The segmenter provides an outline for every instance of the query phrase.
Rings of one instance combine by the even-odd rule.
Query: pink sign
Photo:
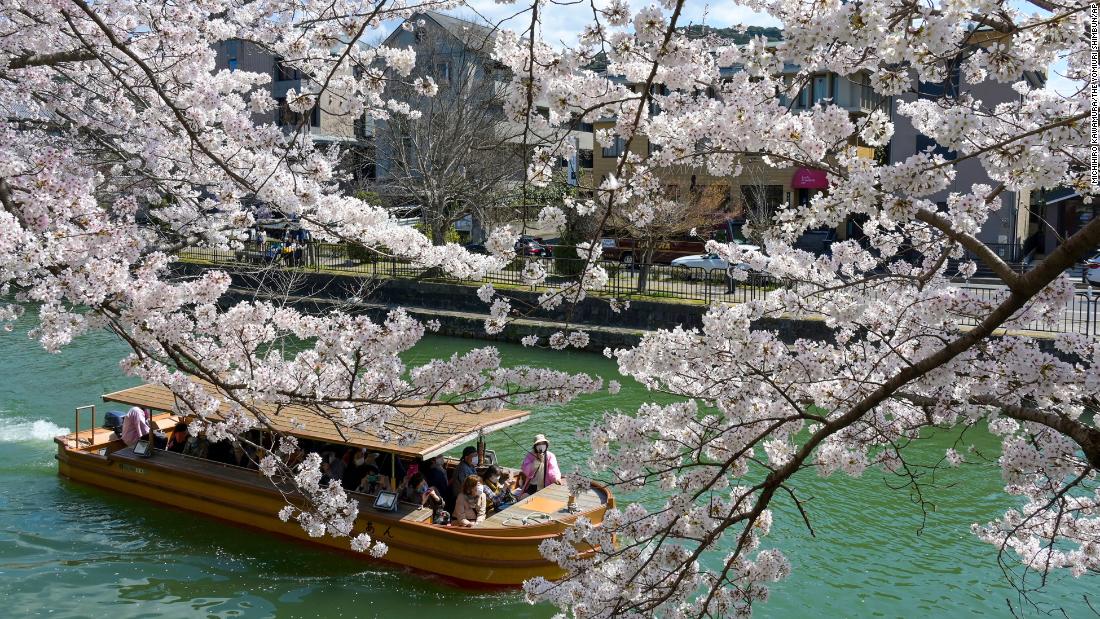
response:
[[[822,170],[807,168],[798,168],[795,172],[793,177],[791,186],[795,189],[827,189],[829,184],[826,172]]]

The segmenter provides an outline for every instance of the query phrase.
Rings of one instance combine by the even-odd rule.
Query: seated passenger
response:
[[[498,480],[498,509],[502,509],[505,507],[514,503],[518,500],[513,493],[512,485],[514,481],[507,471],[501,471]]]
[[[345,471],[344,465],[341,459],[337,457],[335,453],[331,452],[326,452],[322,454],[322,459],[327,462],[333,479],[341,480]]]
[[[387,488],[391,487],[391,473],[395,483],[399,480],[405,479],[406,475],[405,468],[400,459],[389,453],[376,454],[377,459],[376,464],[379,470],[381,476],[380,480],[383,487]]]
[[[472,527],[486,519],[487,501],[483,492],[480,478],[476,475],[469,475],[463,483],[461,494],[458,496],[452,518],[453,524],[464,527]]]
[[[430,465],[423,474],[427,482],[436,492],[438,496],[442,498],[445,504],[449,504],[452,499],[448,482],[448,477],[445,466],[445,457],[441,455],[430,460]]]
[[[334,470],[330,461],[323,459],[320,467],[322,475],[320,480],[320,484],[323,488],[333,482],[339,483],[340,479]]]
[[[443,502],[434,489],[429,485],[424,477],[421,473],[417,472],[407,478],[399,490],[401,500],[419,505],[422,507],[426,506],[432,508],[441,507]]]
[[[507,487],[508,495],[515,501],[519,501],[527,496],[526,489],[528,485],[527,481],[527,477],[521,470],[512,479]]]
[[[528,494],[532,494],[551,484],[561,483],[561,476],[555,456],[548,448],[550,444],[543,434],[539,434],[535,437],[532,449],[527,455],[522,463],[521,470],[527,479],[527,487],[524,491]]]
[[[136,443],[144,438],[149,434],[151,417],[149,412],[137,406],[133,406],[128,412],[123,421],[122,435],[122,439],[128,447],[133,447]]]
[[[209,455],[210,444],[208,440],[200,436],[189,436],[183,450],[183,455],[206,459]]]
[[[502,488],[498,482],[501,471],[496,465],[490,465],[486,470],[481,473],[482,486],[489,505],[492,509],[499,509],[502,498]]]
[[[369,471],[362,479],[356,490],[359,492],[367,494],[376,494],[384,487],[382,483],[382,477],[375,467],[374,471]]]
[[[462,494],[465,482],[468,477],[477,475],[477,449],[472,446],[468,446],[463,450],[461,460],[456,468],[450,484],[453,496],[457,497]]]
[[[373,457],[371,457],[371,463],[368,464],[368,454],[365,448],[355,449],[345,468],[345,472],[341,479],[345,489],[350,490],[356,490],[364,477],[370,472],[378,473],[378,469],[373,463]]]
[[[249,456],[247,451],[241,443],[235,440],[232,444],[232,450],[227,462],[225,463],[243,468],[253,468],[253,464],[252,460]]]
[[[188,426],[185,422],[178,422],[173,429],[168,439],[166,450],[178,453],[183,452],[189,437]]]

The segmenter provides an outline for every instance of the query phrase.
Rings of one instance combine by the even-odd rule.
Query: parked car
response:
[[[690,279],[691,271],[695,269],[703,269],[708,276],[717,271],[723,273],[727,271],[730,266],[727,260],[714,253],[706,253],[702,254],[685,256],[672,260],[671,265],[675,267],[680,267],[688,269],[687,275]],[[745,263],[736,264],[734,268],[747,271],[751,271],[751,267]],[[752,245],[739,245],[741,249],[758,250],[759,247]]]
[[[735,220],[725,220],[715,224],[699,228],[695,236],[684,234],[654,242],[649,248],[649,262],[653,264],[668,264],[677,258],[704,253],[707,240],[712,239],[722,242],[741,239],[740,232],[743,222]],[[642,260],[643,254],[647,249],[645,241],[622,235],[609,234],[600,240],[603,250],[602,255],[605,260],[618,261],[628,267]]]
[[[516,253],[521,256],[548,256],[550,255],[546,248],[534,237],[523,235],[516,241],[515,247]]]
[[[1083,281],[1086,285],[1093,286],[1100,286],[1100,253],[1098,253],[1084,262],[1082,275]]]
[[[831,246],[836,238],[836,233],[834,229],[828,228],[805,231],[796,241],[793,246],[794,248],[804,250],[819,256],[827,254],[831,251]]]
[[[533,237],[536,242],[542,246],[543,252],[542,256],[551,257],[553,254],[553,245],[549,244],[543,237]]]
[[[462,246],[470,253],[487,255],[489,253],[484,244],[478,243],[472,243]]]
[[[714,253],[683,256],[672,260],[671,265],[674,267],[680,267],[688,269],[703,269],[708,276],[715,271],[724,272],[728,269],[729,264],[725,259]],[[738,265],[738,268],[744,267],[747,268],[747,265]]]

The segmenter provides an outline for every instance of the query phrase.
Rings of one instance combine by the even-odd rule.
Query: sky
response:
[[[682,13],[681,24],[704,24],[715,27],[726,27],[741,24],[749,26],[779,26],[779,22],[768,15],[754,12],[733,2],[689,0]],[[569,46],[576,42],[577,35],[585,25],[591,21],[592,14],[588,3],[578,0],[576,4],[565,6],[547,3],[543,5],[542,28],[543,40],[553,45]],[[530,18],[528,12],[516,17],[516,12],[525,8],[524,4],[500,4],[493,0],[465,0],[468,6],[446,12],[457,17],[478,21],[488,20],[506,29],[525,30]],[[1060,76],[1066,69],[1065,62],[1057,62],[1048,71],[1048,87],[1063,95],[1071,94],[1076,90],[1072,82]],[[1011,0],[1010,5],[1024,12],[1038,12],[1037,8],[1023,0]],[[646,0],[631,0],[630,5],[635,9],[650,3]],[[396,22],[385,26],[387,34],[398,26]],[[597,5],[605,4],[605,0],[597,0]]]

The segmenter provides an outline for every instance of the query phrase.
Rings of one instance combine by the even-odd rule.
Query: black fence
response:
[[[453,283],[490,283],[497,287],[541,291],[575,282],[584,264],[584,260],[535,256],[517,258],[503,269],[488,274],[477,282],[455,279],[437,268],[427,268],[365,250],[338,244],[312,243],[300,247],[270,243],[265,245],[249,244],[238,250],[194,248],[185,251],[180,258],[189,262],[244,268],[255,268],[276,266],[307,271],[354,275],[375,279],[408,279]],[[779,281],[764,274],[748,273],[734,278],[723,268],[685,267],[659,264],[647,265],[627,265],[617,262],[601,261],[600,265],[608,272],[608,284],[598,292],[602,296],[622,298],[668,299],[708,303],[717,301],[740,302],[760,298],[783,284]],[[542,282],[534,285],[524,272],[530,265],[538,265],[546,275]]]
[[[518,257],[504,268],[475,281],[457,279],[436,268],[427,268],[358,248],[338,244],[312,243],[300,246],[269,243],[264,245],[250,244],[236,250],[190,248],[181,254],[180,259],[187,262],[240,269],[278,267],[297,271],[352,275],[376,280],[407,279],[431,282],[473,284],[490,283],[499,288],[539,292],[576,282],[584,260],[536,256]],[[608,275],[608,283],[596,293],[603,297],[696,303],[730,302],[736,303],[765,298],[767,294],[786,285],[783,281],[765,274],[745,272],[734,278],[726,268],[689,267],[659,264],[647,265],[628,265],[618,262],[600,261]],[[1100,291],[1087,290],[1077,292],[1073,304],[1059,312],[1054,312],[1016,328],[1044,332],[1098,335],[1098,306]],[[979,302],[993,302],[1006,293],[1003,287],[962,285],[962,289]],[[540,266],[546,277],[535,285],[524,270],[536,268]],[[961,316],[960,325],[977,325],[980,317]]]

